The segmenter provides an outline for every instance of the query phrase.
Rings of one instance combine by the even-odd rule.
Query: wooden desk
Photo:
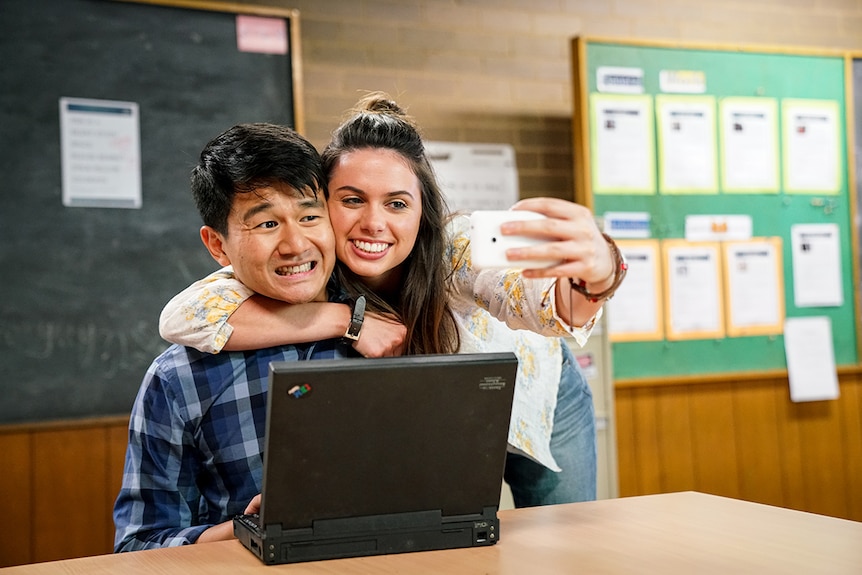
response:
[[[493,573],[507,574],[572,573],[631,573],[737,574],[741,573],[836,574],[862,574],[862,523],[844,520],[692,492],[688,492],[506,511],[501,511],[501,542],[491,547],[415,553],[325,561],[267,567],[235,541],[85,558],[0,569],[3,575],[82,574],[152,575],[161,573],[206,574],[361,574],[376,575],[390,573],[428,574]]]

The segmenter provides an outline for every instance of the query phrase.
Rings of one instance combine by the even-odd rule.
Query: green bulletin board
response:
[[[689,215],[749,215],[752,219],[752,237],[781,237],[786,317],[829,316],[832,326],[836,365],[840,366],[858,363],[855,276],[854,205],[849,194],[845,75],[846,65],[844,54],[810,53],[744,49],[714,49],[577,38],[573,40],[576,200],[591,207],[599,218],[606,212],[649,212],[651,238],[661,240],[685,237],[685,218]],[[661,70],[703,72],[705,95],[715,97],[717,117],[721,98],[770,98],[780,102],[791,99],[827,100],[837,102],[839,135],[840,187],[837,194],[788,193],[780,182],[778,193],[728,193],[718,183],[718,193],[698,194],[661,194],[656,168],[655,193],[594,192],[590,169],[593,119],[589,109],[590,95],[598,92],[597,75],[599,66],[642,69],[643,96],[661,96],[659,78]],[[784,342],[781,335],[674,341],[630,341],[613,343],[613,367],[615,380],[677,378],[691,375],[768,371],[786,369]],[[843,299],[841,307],[795,307],[792,276],[791,225],[836,223],[839,229]],[[779,137],[779,163],[782,143]]]

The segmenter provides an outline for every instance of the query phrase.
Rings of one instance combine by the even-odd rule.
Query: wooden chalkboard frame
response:
[[[0,140],[0,161],[5,204],[0,210],[0,267],[3,271],[4,298],[0,308],[0,425],[127,415],[148,365],[167,345],[157,331],[159,311],[173,294],[218,267],[201,244],[198,231],[201,223],[189,192],[188,175],[205,143],[230,126],[246,122],[274,122],[304,131],[299,16],[297,10],[224,2],[183,0],[40,0],[37,9],[28,0],[3,0],[0,7],[0,83],[9,88],[0,92],[0,121],[6,137]],[[62,97],[133,102],[139,104],[142,190],[143,203],[139,209],[64,207],[61,200],[61,145],[58,103]],[[288,54],[239,51],[236,36],[238,14],[286,19]]]
[[[663,50],[691,56],[693,70],[698,68],[698,55],[731,54],[737,57],[757,59],[761,55],[760,65],[773,55],[779,58],[822,59],[830,61],[830,69],[843,68],[841,84],[831,85],[842,111],[840,126],[842,131],[843,185],[837,201],[847,210],[842,221],[842,246],[850,245],[849,253],[843,251],[844,285],[844,305],[837,309],[821,308],[792,309],[792,299],[785,297],[788,315],[827,315],[833,319],[833,336],[837,328],[842,330],[836,352],[839,369],[858,368],[860,355],[859,280],[859,231],[855,227],[857,208],[856,167],[853,157],[853,113],[852,56],[847,51],[770,47],[748,47],[649,40],[635,40],[595,37],[577,37],[572,39],[573,131],[575,178],[575,200],[591,208],[600,216],[605,211],[641,211],[640,207],[631,207],[626,194],[612,194],[613,199],[626,202],[626,208],[608,208],[607,195],[598,197],[592,192],[590,94],[597,91],[593,74],[597,65],[626,66],[619,63],[595,60],[593,47],[613,46],[632,53]],[[754,374],[786,373],[782,336],[731,338],[756,344],[751,348],[762,355],[742,358],[727,353],[729,338],[691,342],[621,342],[612,344],[615,379],[625,385],[639,385],[651,382],[671,382],[690,383],[693,378],[706,380],[730,374],[747,377]],[[789,290],[790,259],[785,245],[785,290]],[[690,208],[693,202],[673,198],[669,204]],[[726,88],[719,96],[731,95],[750,96],[755,94],[728,94]],[[756,237],[771,234],[755,230]],[[778,97],[791,98],[795,94],[778,94]],[[644,93],[653,95],[660,92],[647,89]],[[677,233],[666,238],[683,237]],[[660,233],[654,238],[665,239]],[[674,69],[678,61],[667,68]],[[734,193],[735,200],[743,196]],[[706,94],[716,93],[710,88]],[[839,314],[849,315],[849,320]]]
[[[216,0],[113,0],[111,1],[152,5],[235,14],[245,14],[286,19],[289,30],[289,54],[292,74],[293,128],[301,134],[305,134],[302,62],[300,27],[300,10],[289,8],[231,2],[220,2]]]

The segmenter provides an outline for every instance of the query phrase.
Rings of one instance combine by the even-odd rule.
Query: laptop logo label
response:
[[[486,391],[498,391],[504,389],[507,383],[505,377],[501,376],[486,376],[479,381],[479,389]]]
[[[288,394],[297,399],[301,398],[305,396],[311,392],[311,388],[309,384],[304,384],[300,385],[297,385],[288,390]]]

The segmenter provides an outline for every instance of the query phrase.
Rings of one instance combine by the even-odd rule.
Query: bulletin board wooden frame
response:
[[[744,47],[658,41],[636,41],[607,38],[572,38],[573,94],[573,133],[576,201],[591,208],[599,219],[606,212],[647,212],[651,214],[651,237],[660,241],[685,238],[684,221],[686,215],[751,214],[753,218],[753,237],[781,237],[783,270],[786,317],[827,316],[832,320],[836,363],[841,368],[859,366],[859,317],[857,300],[859,239],[855,226],[857,207],[853,128],[853,57],[849,52],[775,47]],[[590,97],[598,92],[597,71],[600,66],[643,69],[643,94],[654,97],[661,94],[658,77],[661,70],[700,71],[706,76],[705,96],[714,96],[717,103],[726,97],[765,97],[783,99],[829,100],[838,102],[840,139],[839,154],[842,162],[839,193],[832,195],[790,194],[781,189],[776,193],[726,193],[720,188],[717,194],[661,194],[656,171],[656,194],[594,193],[592,178],[593,116],[590,109]],[[754,335],[678,341],[621,341],[612,343],[614,377],[617,382],[662,381],[688,381],[693,376],[787,372],[782,335]],[[790,226],[797,223],[837,223],[840,229],[843,305],[836,307],[798,308],[794,306],[791,264]]]

